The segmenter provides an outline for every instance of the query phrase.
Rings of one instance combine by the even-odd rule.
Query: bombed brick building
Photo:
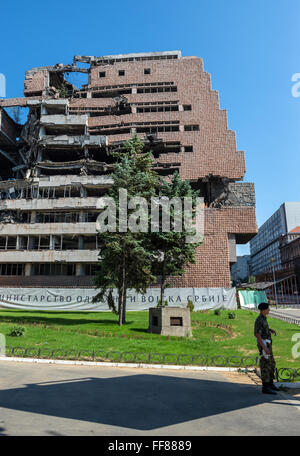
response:
[[[235,133],[228,129],[226,110],[220,109],[218,92],[211,88],[210,75],[204,71],[202,59],[195,57],[183,57],[179,51],[97,57],[91,56],[75,56],[72,64],[57,64],[53,66],[34,68],[26,72],[23,98],[0,99],[0,286],[40,287],[49,286],[64,286],[83,287],[92,285],[98,254],[95,222],[99,211],[97,203],[112,183],[111,175],[114,165],[110,151],[123,148],[125,141],[136,133],[145,144],[145,150],[152,150],[155,160],[155,170],[163,176],[171,176],[177,169],[183,179],[188,179],[195,189],[200,189],[205,205],[205,241],[197,251],[197,263],[189,267],[184,277],[172,279],[171,284],[177,287],[231,287],[230,265],[236,261],[236,244],[246,244],[256,233],[254,184],[242,182],[245,171],[245,160],[243,151],[237,151]],[[22,123],[11,115],[12,109],[28,108],[27,120]],[[86,77],[86,83],[78,87],[68,81],[68,75],[78,73]]]

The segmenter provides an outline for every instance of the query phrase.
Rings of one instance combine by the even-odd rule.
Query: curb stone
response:
[[[32,363],[51,364],[74,365],[94,366],[109,367],[120,367],[124,368],[128,367],[135,368],[161,369],[184,370],[204,371],[237,372],[237,371],[245,373],[249,372],[249,370],[236,367],[221,367],[199,366],[186,366],[153,364],[133,363],[113,363],[85,361],[58,360],[48,359],[25,358],[0,356],[0,361],[6,361],[23,362]]]
[[[287,382],[278,382],[277,385],[289,388],[298,389],[300,389],[300,382],[293,382],[295,383]]]
[[[73,365],[96,366],[107,367],[138,368],[159,369],[182,370],[203,371],[236,372],[245,373],[249,374],[250,372],[256,374],[259,379],[260,377],[258,372],[255,368],[254,370],[230,367],[221,367],[199,366],[189,366],[167,365],[161,365],[137,363],[114,363],[96,362],[82,361],[60,360],[44,359],[26,358],[10,357],[0,356],[0,361],[22,362],[31,363],[50,364]],[[300,382],[277,382],[277,385],[281,386],[295,389],[300,388]]]

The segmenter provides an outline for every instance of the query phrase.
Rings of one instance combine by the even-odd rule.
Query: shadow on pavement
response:
[[[139,374],[109,378],[87,378],[73,379],[59,382],[39,383],[29,384],[23,387],[4,390],[0,390],[0,407],[16,410],[52,416],[98,423],[140,430],[150,430],[215,415],[240,409],[252,407],[262,403],[276,401],[279,396],[267,396],[261,394],[259,386],[244,384],[236,384],[228,382],[174,377],[166,375],[159,375]]]

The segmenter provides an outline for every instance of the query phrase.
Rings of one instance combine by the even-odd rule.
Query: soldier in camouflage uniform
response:
[[[262,392],[268,394],[276,394],[275,391],[280,391],[274,384],[274,375],[276,366],[272,350],[272,342],[271,333],[276,336],[276,332],[269,327],[266,316],[269,314],[269,307],[268,303],[261,303],[258,307],[260,314],[257,318],[255,322],[254,329],[254,334],[257,339],[257,345],[259,350],[260,356],[260,364],[262,384],[263,384]]]

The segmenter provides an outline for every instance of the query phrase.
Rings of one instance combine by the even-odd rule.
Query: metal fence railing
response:
[[[276,369],[276,377],[277,381],[288,382],[293,382],[300,381],[300,368],[279,368],[281,369]]]
[[[246,369],[251,368],[256,369],[259,365],[259,357],[245,357],[218,355],[214,356],[199,354],[192,355],[168,353],[169,354],[140,352],[135,353],[131,352],[125,352],[98,350],[94,351],[84,350],[72,350],[29,347],[14,347],[6,346],[5,353],[2,353],[0,348],[0,356],[5,354],[6,357],[12,357],[63,360],[94,361],[94,362],[117,363],[162,364],[180,365],[185,366],[189,365],[193,366],[216,367],[229,367],[242,368]],[[293,382],[300,381],[300,367],[298,368],[282,368],[276,369],[275,375],[278,382]]]
[[[57,359],[82,360],[104,362],[142,363],[157,364],[195,365],[202,366],[237,367],[254,367],[258,365],[259,357],[245,357],[218,355],[212,356],[201,354],[190,355],[186,354],[163,353],[131,352],[125,352],[98,350],[91,351],[87,350],[72,350],[30,347],[14,347],[6,346],[5,355],[9,357],[29,357],[43,359]]]

